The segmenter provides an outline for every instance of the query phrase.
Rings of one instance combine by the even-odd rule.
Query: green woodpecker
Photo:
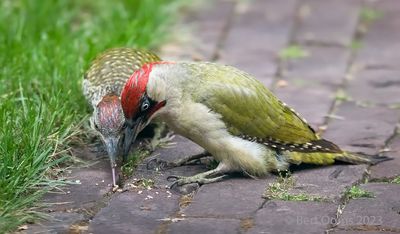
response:
[[[93,114],[90,119],[91,126],[100,136],[106,148],[111,163],[113,184],[115,187],[116,183],[115,169],[116,165],[116,158],[120,153],[120,147],[119,143],[122,133],[121,129],[125,121],[122,110],[119,96],[124,85],[132,73],[140,68],[143,64],[160,60],[158,56],[150,52],[143,50],[127,48],[115,48],[104,52],[94,59],[84,76],[83,85],[83,91],[84,95],[93,108]]]
[[[131,143],[137,135],[152,119],[156,117],[166,122],[170,129],[196,143],[208,151],[220,163],[215,169],[189,177],[176,177],[175,183],[179,185],[196,182],[202,184],[221,180],[227,173],[240,171],[252,176],[261,176],[272,170],[286,170],[290,163],[295,164],[306,163],[326,165],[338,160],[353,163],[375,163],[388,158],[384,157],[370,158],[345,152],[333,143],[318,137],[315,132],[299,114],[282,102],[258,81],[249,75],[233,67],[210,63],[180,62],[159,62],[145,65],[131,76],[127,82],[121,94],[121,102],[126,120],[125,139],[124,146],[125,150],[129,149]]]

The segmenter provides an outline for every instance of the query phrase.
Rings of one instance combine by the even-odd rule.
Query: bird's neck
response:
[[[182,84],[182,79],[184,79],[185,74],[174,66],[169,64],[160,64],[154,67],[149,76],[149,77],[146,89],[147,95],[153,100],[158,102],[166,100],[168,103],[172,99],[181,98],[183,89]]]

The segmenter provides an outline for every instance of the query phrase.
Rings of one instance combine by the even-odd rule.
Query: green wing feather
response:
[[[195,77],[196,83],[201,82],[193,87],[192,92],[193,98],[198,102],[203,103],[213,111],[220,114],[231,132],[236,135],[243,134],[255,137],[266,138],[270,137],[283,142],[294,143],[304,143],[319,139],[318,138],[311,127],[291,109],[284,104],[276,97],[261,83],[249,75],[233,67],[220,65],[209,63],[198,63],[194,64],[187,64]]]
[[[273,138],[274,142],[279,147],[287,147],[291,144],[295,148],[289,148],[284,154],[289,162],[298,164],[303,162],[307,163],[322,164],[330,164],[337,160],[353,163],[375,163],[389,159],[386,157],[374,157],[370,158],[363,156],[342,151],[338,146],[331,142],[317,137],[313,129],[295,112],[283,103],[276,97],[262,84],[248,74],[230,66],[226,66],[209,63],[185,63],[189,68],[188,70],[192,72],[191,76],[193,79],[187,81],[187,85],[194,100],[204,104],[214,112],[220,114],[232,134],[239,135],[243,134],[251,137],[255,137],[264,139]]]

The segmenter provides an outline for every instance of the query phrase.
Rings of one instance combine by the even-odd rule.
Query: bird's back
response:
[[[179,122],[175,124],[192,123],[194,118],[197,129],[193,129],[188,125],[180,129],[190,138],[191,134],[198,133],[208,133],[224,131],[226,126],[228,132],[245,140],[258,143],[274,151],[278,160],[297,164],[301,163],[330,164],[337,160],[353,163],[375,163],[388,159],[384,157],[376,157],[370,158],[342,151],[337,145],[325,139],[321,139],[300,115],[272,94],[264,85],[248,74],[234,67],[204,62],[179,62],[175,63],[162,64],[156,69],[154,77],[159,77],[170,85],[168,89],[171,94],[170,98],[174,101],[173,108],[178,105],[185,106],[184,111],[169,111],[165,113],[178,114]],[[212,144],[208,140],[200,139],[203,145]],[[212,138],[214,142],[226,138],[222,137]],[[271,151],[265,151],[265,156],[269,157]],[[241,154],[231,153],[230,157],[237,156]],[[199,136],[195,136],[191,138],[196,142]],[[230,144],[215,143],[226,147]],[[197,127],[204,124],[204,128]],[[211,134],[197,134],[202,136]],[[219,124],[221,119],[224,124]],[[205,108],[197,104],[203,104]],[[192,106],[197,108],[187,108]]]
[[[159,61],[160,59],[157,55],[151,52],[139,49],[127,48],[115,48],[106,51],[95,58],[85,74],[83,84],[83,91],[86,98],[93,106],[96,106],[103,96],[109,94],[113,94],[119,96],[124,85],[128,78],[138,69],[144,64]]]
[[[312,141],[318,139],[311,127],[292,109],[275,97],[264,85],[248,74],[233,67],[210,63],[181,63],[191,75],[189,76],[194,78],[187,82],[185,87],[195,101],[200,102],[204,104],[213,111],[220,114],[232,133],[236,135],[264,138],[272,138],[279,141],[290,143],[303,143]]]

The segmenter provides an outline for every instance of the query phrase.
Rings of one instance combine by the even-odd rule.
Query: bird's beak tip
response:
[[[110,162],[112,173],[113,186],[116,186],[117,179],[116,178],[116,168],[117,166],[116,159],[119,153],[118,143],[119,139],[117,138],[110,138],[105,140],[107,152],[110,160]]]
[[[116,171],[114,166],[113,165],[111,169],[112,171],[112,175],[113,187],[117,186],[116,179]]]

